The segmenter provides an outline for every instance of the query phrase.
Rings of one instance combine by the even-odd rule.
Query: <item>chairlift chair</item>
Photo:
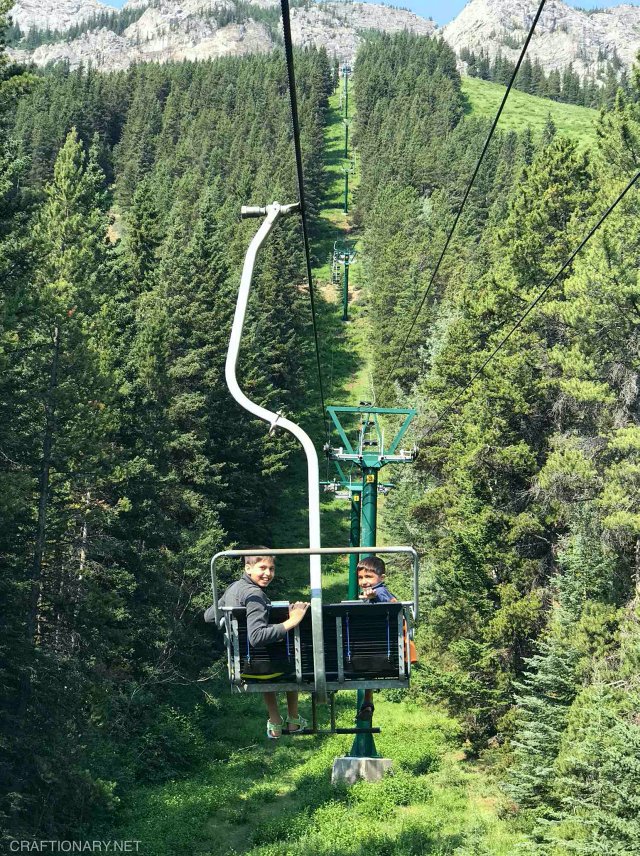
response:
[[[319,461],[313,442],[300,426],[278,413],[273,412],[250,400],[240,388],[236,375],[236,369],[254,267],[258,251],[278,220],[299,211],[299,204],[283,205],[275,202],[265,207],[243,207],[241,216],[265,218],[248,248],[244,263],[225,367],[225,378],[232,396],[246,411],[268,422],[271,433],[279,428],[289,431],[302,445],[307,459],[309,518],[309,547],[288,549],[230,550],[217,553],[211,560],[211,578],[214,614],[217,625],[225,628],[227,642],[229,677],[233,690],[249,693],[282,690],[294,690],[312,693],[314,723],[311,731],[317,734],[316,704],[331,703],[331,733],[368,731],[374,733],[380,729],[335,729],[334,694],[341,689],[380,689],[388,687],[405,688],[409,686],[411,668],[408,638],[418,617],[418,555],[412,547],[338,547],[322,548],[320,544]],[[311,611],[301,623],[280,644],[258,651],[247,644],[246,613],[244,609],[220,608],[218,603],[217,565],[222,559],[255,556],[305,556],[309,558]],[[409,554],[413,559],[413,600],[405,603],[367,604],[356,602],[322,605],[321,556],[354,554]],[[276,623],[285,615],[286,604],[272,605],[272,616]],[[273,662],[283,667],[269,671]]]

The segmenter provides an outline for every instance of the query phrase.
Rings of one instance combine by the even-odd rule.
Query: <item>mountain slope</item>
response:
[[[61,36],[55,43],[42,45],[35,50],[13,52],[13,57],[41,65],[64,60],[73,67],[89,62],[104,70],[128,67],[132,62],[211,58],[226,55],[240,55],[271,50],[280,41],[279,4],[274,0],[258,0],[248,3],[237,0],[128,0],[124,10],[144,9],[142,16],[119,35],[104,29],[94,29],[75,38]],[[323,47],[338,60],[352,62],[367,29],[393,33],[404,30],[423,35],[442,35],[458,54],[464,47],[476,52],[484,48],[492,58],[499,53],[513,61],[518,56],[538,6],[537,0],[471,0],[453,22],[443,28],[411,12],[379,4],[340,2],[317,3],[293,0],[291,13],[292,33],[295,45]],[[532,60],[539,59],[546,73],[572,65],[578,76],[599,77],[610,65],[630,67],[640,49],[640,6],[626,5],[589,12],[568,6],[561,0],[549,0],[528,51]],[[44,0],[44,6],[36,6],[35,0],[18,0],[11,15],[24,34],[32,27],[61,31],[86,21],[108,8],[95,0]]]
[[[589,147],[596,142],[595,123],[598,117],[598,111],[583,107],[557,102],[512,90],[500,123],[499,129],[521,131],[528,125],[536,135],[542,132],[550,116],[560,134],[580,141],[581,147]],[[470,114],[490,118],[495,116],[505,91],[504,86],[475,78],[462,78],[462,90],[468,101]]]
[[[193,0],[178,3],[173,0],[156,0],[151,4],[138,0],[131,0],[123,7],[128,10],[147,7],[141,17],[119,35],[102,28],[83,33],[81,37],[42,45],[32,51],[15,50],[11,52],[15,59],[34,62],[39,65],[62,61],[68,62],[72,68],[90,62],[102,70],[113,70],[127,67],[134,62],[208,59],[228,55],[242,55],[270,51],[280,39],[279,4],[264,0],[253,3],[235,3],[230,0],[215,0],[209,3]],[[352,62],[365,30],[379,30],[391,33],[406,30],[423,35],[432,35],[437,29],[435,24],[411,12],[376,4],[354,3],[309,3],[291,8],[291,22],[294,45],[324,47],[328,54]],[[24,4],[32,0],[20,0],[12,13],[16,22],[27,20]],[[52,4],[75,0],[47,0]],[[91,16],[87,11],[77,22]],[[29,28],[19,24],[23,33]],[[56,25],[53,29],[64,29]]]
[[[574,8],[559,0],[549,0],[542,14],[528,52],[532,60],[539,59],[546,71],[565,68],[571,63],[579,75],[594,75],[609,62],[619,60],[628,67],[632,64],[640,48],[640,6],[626,5],[589,12]],[[538,3],[531,0],[470,0],[457,18],[443,29],[444,37],[457,52],[465,47],[476,51],[484,47],[492,57],[499,53],[512,60],[517,59],[534,17]]]

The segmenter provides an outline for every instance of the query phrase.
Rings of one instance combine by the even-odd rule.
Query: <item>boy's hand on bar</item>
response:
[[[295,602],[289,606],[289,618],[284,623],[285,629],[290,630],[299,624],[303,619],[309,607],[309,604],[304,602]]]

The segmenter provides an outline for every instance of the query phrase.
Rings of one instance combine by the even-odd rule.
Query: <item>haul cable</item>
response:
[[[418,318],[431,291],[439,271],[473,187],[511,91],[513,87],[536,27],[545,5],[546,0],[541,0],[540,4],[532,24],[500,106],[492,125],[459,208],[427,287],[415,314],[405,339],[396,357],[393,361],[394,367],[398,366],[401,357],[408,343]],[[386,386],[394,371],[393,367],[385,379],[383,386]],[[283,4],[287,0],[282,0]]]
[[[448,413],[452,411],[464,394],[481,374],[515,332],[521,327],[523,323],[552,287],[572,264],[574,260],[595,234],[640,178],[640,170],[600,218],[596,225],[592,228],[576,249],[533,301],[529,305],[525,311],[482,364],[452,402],[438,415],[436,421],[430,428],[426,436],[430,436]]]
[[[312,276],[310,254],[310,245],[307,225],[303,169],[297,101],[290,19],[289,0],[281,0],[285,53],[287,68],[289,90],[298,187],[300,204],[300,209],[306,266],[309,289],[317,365],[323,420],[326,438],[329,439],[329,428],[327,420],[321,365],[315,303]]]

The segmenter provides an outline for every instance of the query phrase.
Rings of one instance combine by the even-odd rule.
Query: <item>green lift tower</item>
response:
[[[356,254],[355,250],[346,242],[340,241],[335,241],[334,246],[332,264],[332,282],[337,285],[340,284],[340,267],[343,266],[342,277],[342,303],[343,309],[342,320],[347,322],[348,318],[349,282],[349,269],[355,260]]]
[[[416,448],[408,449],[401,448],[400,444],[416,412],[414,409],[391,408],[375,408],[368,402],[361,402],[358,407],[342,407],[330,406],[326,409],[336,429],[342,445],[337,447],[326,445],[325,450],[330,460],[341,466],[349,464],[358,468],[362,475],[360,547],[371,548],[376,546],[377,524],[377,504],[380,469],[389,464],[405,464],[414,462],[417,452]],[[349,757],[378,757],[372,734],[361,733],[356,735]],[[358,561],[350,562],[348,600],[357,600],[358,588],[356,567]],[[383,421],[400,421],[400,427],[385,436]],[[364,691],[359,690],[357,700],[357,712],[364,702]],[[366,728],[368,724],[357,719],[357,728]],[[364,555],[372,554],[370,549],[362,551]],[[355,517],[352,503],[352,525]],[[354,441],[350,439],[349,434],[355,434]]]
[[[354,479],[351,474],[347,475],[339,462],[334,461],[338,476],[334,481],[322,481],[321,484],[326,492],[332,492],[336,498],[350,501],[350,528],[349,547],[361,546],[361,514],[363,486],[360,474],[359,479]],[[358,561],[358,554],[350,554],[349,559],[349,591],[355,588],[357,595],[357,574],[356,569]],[[378,494],[386,495],[396,485],[392,483],[378,482]]]

